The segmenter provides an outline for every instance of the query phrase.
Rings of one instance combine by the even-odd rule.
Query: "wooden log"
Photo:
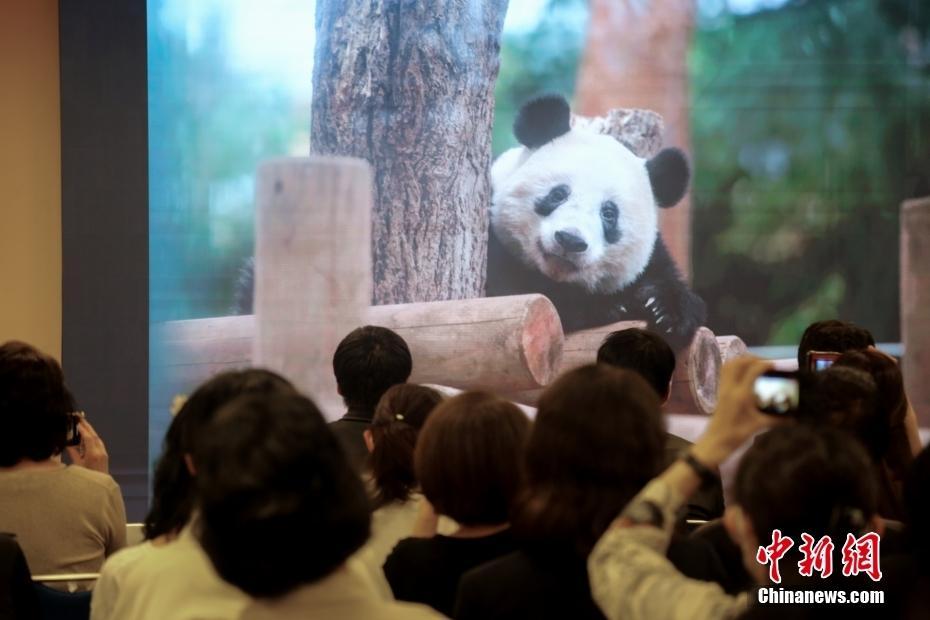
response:
[[[362,313],[360,323],[378,324],[395,330],[405,338],[412,353],[414,364],[411,382],[436,383],[463,389],[484,389],[497,392],[507,392],[544,386],[554,378],[561,361],[563,338],[557,312],[548,299],[540,295],[519,296],[371,307]],[[175,394],[187,394],[218,371],[251,366],[256,319],[253,315],[167,322],[153,327],[153,342],[159,343],[158,363],[164,366],[162,384],[153,387],[154,406],[166,411]],[[328,365],[324,372],[332,377],[331,360],[333,349],[324,353]]]
[[[358,159],[331,157],[279,158],[263,164],[258,169],[256,194],[255,337],[253,344],[253,360],[256,365],[279,371],[310,396],[329,418],[336,417],[345,409],[337,392],[331,364],[333,351],[345,334],[361,323],[362,312],[370,303],[372,287],[371,264],[372,175],[368,163]]]
[[[901,313],[901,330],[904,353],[902,369],[908,397],[922,427],[930,426],[930,197],[904,201],[901,210],[900,222],[901,238],[900,248],[901,266],[900,275]]]
[[[748,350],[744,341],[737,336],[730,335],[726,336],[720,336],[716,337],[717,344],[720,351],[722,364],[730,360],[747,354]]]
[[[690,346],[678,352],[676,368],[672,381],[669,399],[665,407],[667,411],[675,413],[692,413],[709,415],[714,411],[717,401],[717,393],[721,364],[721,356],[715,336],[711,330],[701,326],[696,332]]]
[[[676,354],[676,369],[673,375],[669,399],[664,409],[670,412],[679,413],[711,414],[716,405],[721,356],[714,333],[704,326],[697,331],[691,344]],[[563,348],[563,360],[559,373],[596,361],[597,350],[605,337],[611,332],[634,327],[646,327],[643,321],[625,321],[573,333],[566,336]],[[507,397],[519,403],[535,406],[542,390],[535,389],[508,393]]]
[[[393,329],[405,339],[410,347],[414,363],[411,381],[418,383],[434,383],[462,389],[483,389],[508,392],[545,386],[556,376],[563,353],[563,334],[558,314],[548,297],[536,294],[464,300],[373,306],[366,311],[366,322]]]

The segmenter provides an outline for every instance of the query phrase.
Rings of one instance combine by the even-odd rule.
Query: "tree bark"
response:
[[[483,296],[490,192],[491,132],[494,104],[493,90],[499,67],[500,37],[508,0],[318,0],[316,12],[316,44],[312,103],[311,152],[365,158],[374,168],[374,205],[372,227],[373,303],[382,304],[469,298]]]
[[[668,127],[667,143],[687,151],[690,143],[687,55],[693,29],[694,0],[590,0],[590,16],[587,39],[576,85],[576,107],[579,114],[594,116],[602,115],[612,108],[643,108],[659,112]],[[670,252],[686,277],[690,272],[690,202],[687,196],[677,206],[660,212],[660,229]]]

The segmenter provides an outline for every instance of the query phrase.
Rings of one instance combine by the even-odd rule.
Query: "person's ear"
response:
[[[369,453],[373,452],[375,446],[372,433],[370,429],[365,429],[363,433],[364,441],[367,449]]]
[[[196,476],[196,469],[191,455],[184,453],[183,457],[186,468],[188,472],[191,476]]]
[[[886,521],[877,515],[873,515],[867,522],[866,531],[871,531],[877,533],[881,539],[884,536],[886,529]]]

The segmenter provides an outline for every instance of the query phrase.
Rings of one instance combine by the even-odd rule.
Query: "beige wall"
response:
[[[59,358],[61,349],[61,211],[58,29],[58,0],[0,0],[0,342],[13,338],[28,341]]]

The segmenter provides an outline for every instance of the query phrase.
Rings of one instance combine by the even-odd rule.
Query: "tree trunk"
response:
[[[930,426],[930,197],[906,201],[902,204],[900,221],[901,235],[900,251],[901,261],[901,329],[904,348],[903,370],[906,392],[922,427]]]
[[[483,296],[490,192],[491,132],[494,104],[493,90],[498,72],[500,37],[508,0],[318,0],[316,12],[316,40],[311,129],[311,152],[368,159],[374,170],[374,208],[372,217],[373,303],[381,304],[468,298]]]
[[[594,116],[605,114],[611,108],[644,108],[658,112],[663,118],[668,129],[666,144],[688,150],[690,141],[687,55],[693,29],[694,0],[590,0],[590,16],[587,41],[579,71],[576,90],[576,107],[579,114]],[[673,208],[660,211],[660,226],[663,237],[673,257],[686,276],[690,273],[690,205],[688,197]]]

